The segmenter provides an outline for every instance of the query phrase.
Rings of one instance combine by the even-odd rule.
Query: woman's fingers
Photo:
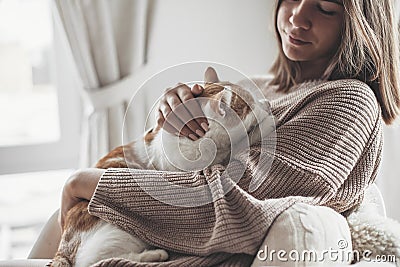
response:
[[[194,112],[196,114],[195,119],[197,123],[197,125],[200,125],[201,127],[205,132],[208,131],[208,123],[207,119],[204,114],[201,108],[201,106],[198,100],[196,98],[196,104],[198,104],[193,107]],[[198,95],[199,95],[203,92],[204,88],[197,84],[196,85],[192,87],[192,93],[197,96]]]
[[[197,96],[201,95],[202,91],[203,93],[204,88],[197,84],[195,84],[191,89],[192,94],[197,97]]]
[[[183,127],[183,124],[180,118],[173,112],[174,108],[174,106],[179,104],[175,104],[177,100],[177,97],[173,96],[169,97],[167,97],[166,102],[165,104],[160,106],[160,110],[165,120],[164,125],[170,125],[173,129],[167,131],[173,133],[177,132],[179,133],[181,128]],[[163,125],[162,127],[166,130],[167,130]]]
[[[196,140],[200,137],[204,136],[206,130],[208,130],[207,121],[203,113],[199,104],[193,96],[201,94],[203,88],[196,86],[193,89],[193,94],[191,88],[184,84],[178,84],[175,88],[169,89],[161,99],[157,119],[157,124],[162,127],[167,131],[171,133],[178,133],[183,136],[189,137],[193,140]]]
[[[180,134],[179,131],[167,121],[169,121],[171,119],[167,120],[165,119],[161,111],[159,109],[157,118],[157,124],[161,126],[164,130],[170,133],[177,135],[185,136],[188,137],[193,140],[197,140],[198,138],[197,136],[193,134],[191,130],[186,126],[183,126],[181,129]],[[171,115],[172,115],[172,113],[168,113]]]
[[[180,119],[183,123],[185,125],[191,130],[191,133],[195,134],[200,137],[204,136],[205,132],[201,125],[202,122],[206,121],[206,119],[197,100],[194,97],[181,87],[182,88],[178,88],[177,93],[181,102],[181,103],[173,107],[174,112]],[[187,136],[184,133],[182,134]]]

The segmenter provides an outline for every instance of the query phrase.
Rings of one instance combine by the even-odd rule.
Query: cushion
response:
[[[334,264],[337,265],[349,265],[352,259],[352,247],[350,231],[345,218],[331,208],[319,206],[314,206],[302,203],[297,203],[285,211],[278,217],[271,227],[251,267],[268,266],[310,266]]]

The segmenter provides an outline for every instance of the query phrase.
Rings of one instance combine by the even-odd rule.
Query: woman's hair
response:
[[[399,25],[396,14],[394,0],[343,0],[344,10],[345,8],[341,43],[321,78],[325,80],[350,79],[357,79],[363,81],[371,87],[381,107],[383,120],[390,125],[400,113],[400,76]],[[301,71],[298,63],[287,58],[282,49],[282,43],[277,26],[277,14],[282,0],[277,0],[275,10],[275,32],[279,45],[279,54],[270,71],[275,75],[271,83],[279,86],[279,90],[287,90],[292,86],[301,81]]]

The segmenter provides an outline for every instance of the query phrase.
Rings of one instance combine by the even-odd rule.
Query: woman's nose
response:
[[[300,4],[293,8],[292,13],[289,19],[289,22],[296,28],[301,28],[305,30],[307,30],[311,28],[310,13],[309,15],[307,4],[304,4],[304,2],[300,3]]]

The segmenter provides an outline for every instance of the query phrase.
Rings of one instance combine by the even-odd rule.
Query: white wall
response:
[[[276,47],[272,29],[272,6],[275,1],[255,0],[221,0],[217,1],[211,0],[198,1],[194,0],[159,0],[155,2],[150,31],[148,58],[149,62],[162,65],[172,65],[188,61],[213,61],[228,65],[248,75],[266,73],[275,57]]]
[[[400,125],[398,120],[397,125],[393,125],[389,127],[384,127],[384,143],[382,163],[378,176],[377,181],[378,186],[381,191],[386,205],[386,209],[388,217],[394,218],[400,222],[400,209],[398,205],[400,198],[399,192],[397,191],[400,187],[400,175],[398,169],[398,165],[400,162]]]

